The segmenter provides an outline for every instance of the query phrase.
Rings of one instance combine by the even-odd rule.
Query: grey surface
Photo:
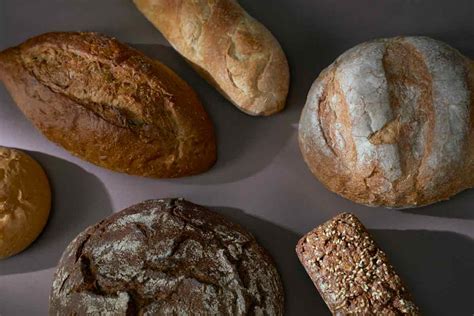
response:
[[[25,149],[41,162],[51,179],[54,190],[54,205],[51,219],[45,231],[31,247],[21,254],[0,263],[0,315],[46,315],[49,291],[54,269],[63,249],[77,233],[107,215],[144,199],[182,196],[196,203],[209,206],[247,227],[274,256],[285,284],[287,315],[326,315],[330,314],[294,255],[294,246],[300,235],[342,211],[353,211],[367,225],[407,282],[426,315],[472,315],[474,311],[474,190],[461,193],[450,201],[423,208],[404,211],[360,206],[329,192],[312,176],[302,160],[297,143],[297,124],[307,91],[319,72],[345,50],[362,41],[378,37],[406,34],[423,34],[445,41],[470,57],[474,57],[474,1],[387,0],[333,1],[281,0],[241,1],[242,5],[269,28],[281,42],[291,65],[292,85],[287,109],[283,113],[267,118],[252,118],[238,111],[195,74],[169,46],[160,35],[135,9],[129,0],[67,0],[0,0],[0,49],[19,43],[27,38],[47,31],[92,30],[115,36],[169,65],[196,89],[216,125],[220,158],[213,169],[203,175],[175,180],[153,180],[119,174],[93,166],[74,157],[41,136],[21,114],[2,86],[0,90],[0,144]]]

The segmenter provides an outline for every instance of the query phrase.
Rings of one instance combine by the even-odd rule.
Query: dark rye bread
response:
[[[385,253],[379,249],[363,225],[353,214],[344,213],[339,215],[308,233],[297,244],[296,251],[300,260],[310,277],[331,311],[335,315],[346,315],[350,314],[363,315],[420,315],[419,309],[414,303],[408,291],[391,265]]]
[[[121,315],[283,315],[283,290],[279,275],[271,259],[250,233],[216,213],[182,199],[149,200],[117,213],[84,231],[65,250],[54,278],[50,301],[50,315],[82,315],[86,314]]]
[[[48,33],[35,37],[16,47],[0,52],[0,77],[16,103],[26,116],[47,138],[87,161],[112,170],[137,175],[162,178],[179,177],[203,172],[212,166],[216,159],[216,146],[213,126],[196,94],[189,85],[166,66],[123,44],[114,39],[95,33]]]

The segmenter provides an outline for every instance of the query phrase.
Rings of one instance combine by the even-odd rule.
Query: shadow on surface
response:
[[[474,189],[468,189],[458,194],[453,196],[450,200],[446,201],[439,202],[434,204],[419,208],[408,209],[402,210],[405,212],[420,215],[440,217],[449,218],[470,219],[474,219],[474,206],[472,202],[474,195]]]
[[[295,247],[299,237],[296,233],[292,232],[262,219],[255,217],[235,208],[221,207],[209,207],[213,210],[221,214],[239,224],[250,231],[254,235],[258,241],[272,256],[277,266],[281,276],[285,291],[285,307],[286,315],[330,315],[329,311],[319,295],[298,259],[295,252]]]
[[[75,236],[84,229],[105,217],[111,213],[111,203],[104,185],[94,175],[90,174],[81,168],[65,160],[42,153],[29,151],[28,153],[42,165],[46,172],[50,181],[53,195],[52,207],[50,217],[46,227],[37,240],[23,252],[7,259],[0,261],[0,275],[31,272],[51,268],[56,266],[64,249]]]
[[[420,307],[424,315],[471,315],[474,310],[473,292],[474,276],[474,241],[464,236],[447,232],[436,232],[420,230],[408,230],[404,231],[392,230],[370,230],[380,247],[386,252],[394,266],[413,294],[415,301]]]
[[[299,119],[294,111],[285,110],[281,113],[268,117],[252,117],[240,111],[195,73],[194,71],[173,48],[161,45],[145,45],[141,44],[133,46],[151,57],[159,60],[171,68],[192,86],[194,90],[198,93],[203,105],[213,121],[217,138],[218,156],[216,164],[207,172],[188,178],[183,178],[170,181],[186,184],[211,184],[232,182],[249,176],[259,171],[269,164],[288,140],[294,130],[293,124]]]

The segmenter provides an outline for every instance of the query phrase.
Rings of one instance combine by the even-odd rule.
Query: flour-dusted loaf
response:
[[[216,158],[215,136],[212,124],[194,91],[169,68],[114,39],[95,33],[48,33],[31,39],[17,47],[8,49],[0,53],[0,78],[21,110],[45,136],[83,159],[106,168],[131,174],[153,177],[179,177],[203,172],[212,166]]]
[[[373,206],[382,206],[399,208],[420,206],[447,199],[461,191],[474,186],[474,70],[472,61],[444,43],[425,37],[397,37],[366,42],[350,49],[320,74],[310,90],[301,118],[299,130],[300,147],[306,162],[311,170],[320,181],[331,190],[356,202]]]
[[[386,255],[376,244],[361,222],[353,215],[349,213],[342,213],[303,236],[298,243],[296,251],[299,258],[333,315],[420,315],[420,311],[413,301],[407,289],[389,261]]]
[[[22,151],[15,149],[0,146],[0,260],[15,255],[27,248],[40,234],[48,221],[51,205],[51,192],[49,182],[47,177],[41,166],[32,158]]]
[[[241,110],[250,115],[269,115],[284,109],[289,86],[289,69],[286,57],[278,42],[270,32],[260,23],[253,18],[234,0],[133,0],[137,7],[161,32],[176,50],[185,57],[198,72],[215,87],[229,100]]]
[[[50,315],[225,315],[283,315],[283,290],[279,275],[270,257],[250,233],[215,212],[181,199],[149,200],[131,207],[104,220],[81,233],[65,250],[54,278],[50,300]]]

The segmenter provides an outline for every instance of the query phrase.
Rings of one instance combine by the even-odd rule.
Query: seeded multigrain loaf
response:
[[[296,248],[297,255],[310,277],[331,311],[335,315],[420,315],[419,309],[413,302],[411,296],[392,266],[391,266],[385,253],[379,249],[363,225],[353,214],[344,213],[339,215],[310,232],[300,239]]]
[[[95,33],[48,33],[31,39],[16,47],[0,52],[0,78],[21,110],[45,136],[83,159],[106,168],[131,174],[154,177],[179,177],[203,172],[212,166],[216,158],[215,136],[212,124],[194,91],[169,68],[114,39]]]
[[[205,208],[180,199],[149,200],[120,212],[85,230],[69,245],[63,255],[54,279],[50,300],[50,315],[249,315],[283,315],[283,291],[278,272],[266,252],[246,230]]]
[[[300,147],[305,160],[313,173],[330,190],[356,202],[368,205],[402,208],[425,205],[449,198],[460,191],[474,186],[474,62],[446,44],[426,37],[397,37],[363,43],[349,50],[322,72],[311,88],[301,118],[299,130]]]
[[[284,109],[289,86],[289,69],[286,57],[278,42],[270,32],[260,23],[253,18],[234,0],[133,0],[137,7],[154,26],[158,28],[175,49],[186,58],[197,71],[229,100],[241,110],[250,115],[269,115]]]

